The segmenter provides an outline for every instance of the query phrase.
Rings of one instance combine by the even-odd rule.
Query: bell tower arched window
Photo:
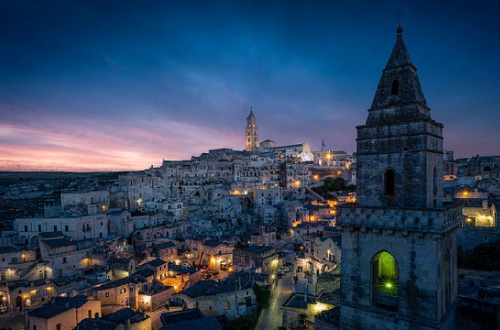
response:
[[[391,95],[398,95],[399,89],[399,81],[397,80],[393,80],[392,82]]]
[[[381,307],[392,309],[397,308],[398,300],[398,266],[394,257],[386,251],[381,251],[374,256],[372,260],[372,301],[374,305]]]
[[[387,169],[384,173],[383,183],[384,187],[384,195],[391,196],[395,195],[395,172],[391,169]]]

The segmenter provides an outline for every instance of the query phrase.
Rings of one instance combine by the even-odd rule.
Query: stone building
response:
[[[98,301],[92,300],[82,294],[74,297],[56,297],[50,302],[37,309],[28,312],[26,328],[36,330],[49,330],[53,329],[60,330],[70,330],[75,328],[78,323],[84,319],[97,319],[102,316],[101,313],[101,303]]]
[[[253,112],[253,110],[251,110],[249,115],[247,118],[247,125],[245,131],[245,151],[251,152],[254,153],[258,152],[259,148],[259,143],[258,130],[256,122],[256,117]]]
[[[101,214],[74,216],[70,216],[50,218],[17,218],[14,222],[13,227],[17,231],[18,239],[18,243],[34,246],[38,244],[39,234],[55,232],[60,231],[76,240],[95,239],[101,239],[108,236],[108,220],[105,214]]]
[[[250,247],[234,249],[233,254],[233,265],[235,270],[246,269],[257,267],[263,267],[265,260],[273,257],[275,253],[273,248],[269,246],[248,246]]]
[[[90,215],[98,213],[108,211],[110,203],[109,192],[107,189],[102,191],[79,192],[65,193],[61,193],[61,211],[65,213],[88,214]]]
[[[89,267],[92,263],[90,258],[90,254],[93,249],[92,245],[89,246],[69,239],[59,232],[58,232],[40,234],[41,239],[39,243],[41,261],[47,264],[47,271],[44,275],[45,278],[60,278],[66,276],[75,274],[79,271]]]
[[[136,312],[130,308],[124,308],[110,314],[106,315],[101,318],[87,318],[78,323],[76,330],[93,330],[97,329],[116,330],[147,330],[154,329],[151,318],[142,312]]]
[[[496,210],[495,203],[486,199],[482,200],[468,200],[464,200],[463,214],[466,218],[466,222],[468,226],[481,227],[488,227],[492,228],[497,226],[497,214]]]
[[[256,312],[256,297],[252,288],[255,282],[252,272],[244,272],[234,273],[222,281],[218,282],[210,280],[208,281],[200,281],[176,295],[174,299],[184,305],[187,309],[198,308],[205,317],[209,317],[219,315],[224,315],[229,319],[234,319],[244,315],[253,314]]]
[[[396,43],[382,75],[365,125],[357,126],[357,173],[358,177],[357,196],[358,204],[341,206],[337,225],[342,228],[342,261],[340,325],[342,329],[453,329],[454,307],[457,295],[457,271],[456,230],[460,220],[460,207],[443,205],[443,170],[442,125],[432,120],[416,72],[404,43],[402,29],[398,27]]]
[[[2,303],[11,311],[25,307],[29,307],[38,306],[49,300],[58,294],[58,290],[51,280],[47,279],[38,279],[40,280],[28,281],[23,281],[25,280],[9,282],[7,286],[0,288],[0,295],[3,301]]]
[[[10,245],[0,246],[0,281],[13,281],[17,280],[26,279],[23,275],[27,275],[31,269],[37,264],[36,255],[36,251],[31,250],[23,249]]]
[[[456,163],[458,168],[457,173],[458,176],[481,176],[487,178],[493,178],[500,179],[500,156],[482,156],[476,155],[475,157],[467,158],[456,159]]]

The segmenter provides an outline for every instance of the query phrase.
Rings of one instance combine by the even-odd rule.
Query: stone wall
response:
[[[450,251],[450,263],[456,265],[455,229],[458,224],[454,217],[460,214],[460,208],[456,207],[448,210],[408,210],[381,208],[369,208],[350,207],[341,209],[339,224],[343,227],[342,242],[342,275],[341,279],[342,319],[346,328],[357,328],[366,322],[374,322],[374,329],[383,329],[393,322],[403,330],[411,323],[421,323],[431,328],[438,325],[452,307],[445,303],[443,268],[445,251]],[[379,251],[386,251],[393,255],[398,265],[398,296],[397,313],[374,307],[372,303],[371,270],[372,259]],[[456,300],[456,266],[452,270],[451,278],[452,284],[451,301]],[[366,311],[374,311],[372,315]]]

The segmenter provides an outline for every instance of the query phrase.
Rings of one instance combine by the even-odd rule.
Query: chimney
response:
[[[482,202],[482,206],[484,210],[488,209],[488,200],[483,200]]]

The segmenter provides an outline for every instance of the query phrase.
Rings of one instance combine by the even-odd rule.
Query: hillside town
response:
[[[250,109],[246,122],[244,150],[220,147],[182,161],[163,159],[158,167],[152,166],[142,171],[71,178],[22,178],[23,173],[1,185],[2,227],[0,242],[0,319],[4,328],[37,330],[138,329],[357,329],[356,319],[370,318],[376,329],[386,328],[383,322],[400,322],[400,328],[438,329],[451,322],[492,329],[500,326],[500,276],[492,264],[480,264],[475,253],[497,246],[500,239],[497,210],[500,203],[500,156],[479,156],[455,159],[452,151],[442,150],[442,125],[431,120],[417,77],[405,46],[401,27],[397,33],[397,40],[378,87],[366,125],[358,127],[357,153],[326,149],[324,141],[320,150],[313,150],[310,141],[276,141],[259,137],[258,109]],[[403,285],[410,272],[417,289]],[[424,265],[422,269],[408,270],[416,264]],[[401,261],[413,254],[414,262]],[[439,288],[426,285],[431,282],[439,283]],[[385,157],[388,148],[394,157]]]

